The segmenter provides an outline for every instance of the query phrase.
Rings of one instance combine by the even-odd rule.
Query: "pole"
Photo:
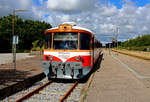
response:
[[[117,27],[117,39],[116,37],[117,45],[117,51],[118,49],[118,42],[119,30],[121,28]],[[118,51],[117,54],[118,56]]]
[[[16,73],[16,44],[14,44],[14,70]]]
[[[15,35],[15,31],[14,33],[15,27],[15,12],[23,11],[27,11],[29,10],[19,9],[13,9],[12,18],[12,35],[13,39],[11,40],[14,40],[16,36]],[[14,42],[16,41],[12,42],[12,50],[13,60],[14,68],[14,72],[16,72],[16,42]],[[15,37],[14,38],[14,36],[15,36]]]
[[[16,44],[13,43],[14,38],[12,38],[12,50],[13,58],[14,72],[16,72]],[[15,17],[15,9],[13,9],[12,18],[12,37],[14,37],[14,31]]]
[[[109,55],[111,55],[111,51],[110,46],[111,48],[111,43],[109,43]]]

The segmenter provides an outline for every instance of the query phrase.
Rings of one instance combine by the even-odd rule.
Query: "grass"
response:
[[[150,60],[150,52],[138,51],[133,51],[122,49],[112,49],[112,51],[121,53],[122,54],[123,54],[135,57],[146,60]]]
[[[150,46],[142,46],[138,47],[136,46],[126,47],[122,47],[120,46],[117,48],[122,49],[130,50],[137,51],[143,51],[150,52]]]

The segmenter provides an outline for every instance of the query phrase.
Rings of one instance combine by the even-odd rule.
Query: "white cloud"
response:
[[[0,17],[3,16],[7,16],[8,14],[12,14],[13,9],[31,9],[33,4],[32,0],[0,0]]]
[[[105,7],[103,8],[103,12],[101,12],[101,15],[104,16],[109,16],[107,17],[113,16],[117,14],[117,8],[114,6],[113,6],[109,8]]]
[[[130,37],[132,37],[141,34],[150,33],[150,31],[148,31],[150,22],[149,16],[150,18],[150,8],[149,6],[143,7],[137,7],[132,4],[129,3],[124,5],[123,6],[121,9],[117,9],[116,7],[112,5],[108,7],[104,6],[106,5],[101,5],[97,4],[92,10],[92,12],[90,11],[86,11],[78,13],[67,14],[56,12],[52,14],[56,15],[60,15],[58,16],[53,17],[54,22],[55,22],[55,26],[63,22],[64,21],[68,21],[68,20],[77,22],[78,25],[86,27],[94,31],[101,40],[105,41],[109,41],[111,40],[110,37],[113,37],[115,33],[117,25],[118,26],[120,27],[120,32],[119,39],[127,39]],[[56,23],[55,21],[56,19],[57,21]]]
[[[49,8],[55,10],[73,10],[77,7],[78,3],[78,1],[76,0],[68,0],[70,1],[66,0],[48,0],[47,3],[47,8]]]
[[[25,9],[30,8],[33,3],[32,0],[19,0],[20,6],[21,8]]]
[[[69,15],[65,15],[61,17],[61,22],[66,22],[70,21],[70,16]]]
[[[87,10],[92,9],[90,8],[94,7],[94,5],[96,0],[48,0],[47,3],[47,8],[51,10],[61,11],[68,12],[78,11]]]
[[[32,5],[32,9],[33,15],[34,17],[39,19],[43,19],[45,14],[48,12],[44,11],[44,9],[39,7],[33,6]]]
[[[135,28],[131,25],[126,25],[125,27],[130,30],[133,30]]]
[[[131,0],[124,0],[124,2],[121,9],[117,9],[116,5],[110,4],[107,6],[99,2],[101,1],[97,0],[49,0],[45,2],[43,0],[39,0],[42,6],[36,6],[32,0],[1,0],[0,7],[0,16],[5,16],[11,13],[13,8],[21,9],[25,9],[25,8],[30,10],[29,13],[24,13],[18,14],[22,17],[29,18],[29,16],[32,16],[32,19],[37,19],[39,20],[48,22],[54,26],[58,26],[61,23],[67,21],[73,21],[77,23],[77,24],[81,26],[86,27],[92,30],[96,33],[100,40],[105,41],[110,41],[110,37],[114,37],[116,27],[119,26],[120,28],[120,32],[119,39],[127,39],[130,37],[136,36],[140,34],[150,33],[150,4],[145,5],[147,6],[139,7],[135,6],[135,2],[134,4]],[[45,15],[50,15],[46,17],[45,16]]]
[[[144,31],[148,31],[148,28],[145,26],[143,26],[142,30]]]

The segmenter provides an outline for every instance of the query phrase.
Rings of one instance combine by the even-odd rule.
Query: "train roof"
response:
[[[75,30],[82,30],[90,32],[91,34],[95,34],[95,33],[88,29],[83,27],[77,26],[76,23],[72,22],[65,22],[60,25],[72,25],[72,29]],[[59,29],[59,25],[58,27],[51,28],[46,30],[47,31],[55,30]]]

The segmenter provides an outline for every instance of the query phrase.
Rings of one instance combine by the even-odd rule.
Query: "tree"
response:
[[[36,21],[32,20],[24,20],[20,18],[17,16],[15,16],[15,22],[14,27],[15,25],[15,30],[14,34],[19,36],[19,44],[17,45],[17,49],[21,51],[26,50],[30,50],[32,47],[32,42],[37,41],[35,40],[40,40],[40,41],[44,39],[45,38],[44,33],[45,30],[52,27],[51,25],[45,22]],[[1,45],[0,49],[0,52],[11,52],[12,44],[12,15],[8,15],[8,16],[1,17],[0,20],[0,47]]]
[[[136,37],[135,39],[131,39],[127,41],[121,43],[123,44],[119,45],[122,47],[128,48],[128,47],[132,50],[137,50],[146,51],[148,47],[149,49],[150,47],[150,35],[148,34],[145,35]]]

